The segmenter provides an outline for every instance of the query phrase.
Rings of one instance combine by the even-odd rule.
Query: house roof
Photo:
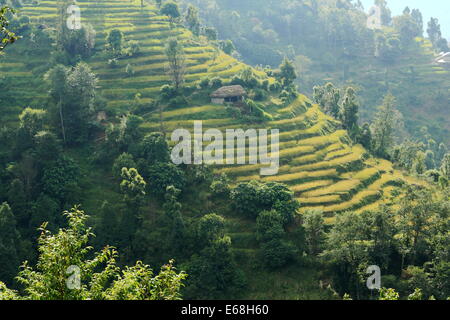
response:
[[[231,86],[226,86],[222,87],[215,91],[209,95],[213,98],[226,98],[231,97],[242,96],[246,95],[246,91],[244,89],[241,85],[233,85]]]

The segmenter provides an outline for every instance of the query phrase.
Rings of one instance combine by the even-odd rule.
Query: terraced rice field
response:
[[[264,177],[259,175],[261,164],[249,165],[215,166],[215,173],[226,173],[238,182],[256,179],[282,182],[291,187],[302,206],[302,211],[311,208],[320,208],[329,218],[341,211],[376,207],[384,202],[393,185],[405,177],[393,170],[389,162],[370,158],[364,148],[358,145],[353,145],[344,130],[340,130],[337,122],[323,113],[304,96],[272,113],[274,120],[251,128],[268,127],[280,130],[280,169],[278,175]],[[100,79],[100,92],[107,100],[108,111],[119,114],[131,105],[136,94],[140,93],[142,101],[149,103],[155,98],[160,86],[170,82],[164,71],[166,62],[164,51],[164,41],[171,35],[183,40],[187,57],[187,83],[191,84],[205,77],[219,77],[226,81],[247,66],[237,60],[218,51],[206,42],[198,41],[185,29],[171,25],[167,17],[159,15],[156,7],[147,4],[142,9],[138,0],[128,1],[111,0],[99,3],[91,1],[78,1],[83,21],[91,23],[97,31],[96,51],[102,52],[107,32],[112,29],[119,29],[123,31],[127,40],[138,40],[142,50],[138,56],[121,59],[115,68],[109,67],[103,56],[95,54],[88,62]],[[19,56],[7,55],[0,63],[1,77],[18,79],[28,89],[10,88],[0,93],[0,98],[15,102],[2,108],[1,118],[2,123],[15,120],[21,109],[29,105],[36,106],[45,102],[46,96],[41,73],[33,71],[32,65],[39,66],[39,61],[24,62]],[[165,131],[184,127],[192,132],[194,120],[203,120],[203,126],[220,129],[242,127],[240,119],[231,119],[223,105],[197,105],[163,112]],[[32,22],[50,24],[56,21],[57,1],[40,1],[38,5],[23,7],[22,13],[31,17]],[[158,115],[149,114],[141,128],[149,132],[159,130]],[[137,72],[129,77],[124,70],[129,63]],[[255,70],[258,77],[265,78],[264,74]]]
[[[82,0],[76,3],[81,9],[82,23],[90,23],[96,31],[96,54],[88,61],[94,72],[98,75],[101,94],[107,99],[109,111],[120,113],[127,109],[133,101],[135,95],[139,93],[144,102],[154,98],[162,85],[171,82],[165,72],[166,60],[164,52],[165,41],[170,37],[177,37],[183,43],[187,57],[186,81],[188,85],[200,80],[206,76],[213,77],[217,76],[226,81],[247,66],[231,57],[220,52],[205,41],[194,41],[191,33],[185,29],[170,24],[168,17],[159,15],[157,7],[145,3],[145,7],[141,9],[141,0],[124,1],[116,0],[98,2]],[[21,56],[10,54],[0,58],[0,79],[13,80],[15,84],[20,83],[24,86],[9,88],[0,92],[0,101],[8,101],[10,105],[2,106],[1,119],[3,123],[13,122],[22,109],[28,106],[38,106],[45,103],[46,89],[43,79],[43,73],[33,69],[46,63],[37,57],[35,61],[25,61]],[[104,50],[106,35],[111,29],[118,29],[123,32],[127,41],[132,40],[138,41],[142,52],[137,56],[120,59],[117,66],[113,68],[108,65],[104,55],[99,54]],[[27,4],[20,10],[21,14],[29,16],[33,23],[43,24],[49,27],[54,26],[57,20],[57,12],[58,0],[42,1],[34,5]],[[125,70],[128,63],[132,66],[135,72],[134,76],[128,76]],[[254,70],[258,76],[265,76],[262,72]]]

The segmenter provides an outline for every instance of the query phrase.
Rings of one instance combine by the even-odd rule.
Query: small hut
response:
[[[222,87],[215,91],[210,95],[212,102],[212,103],[219,104],[230,103],[234,103],[243,101],[243,97],[246,95],[246,91],[244,89],[241,85],[234,85],[230,86],[226,86]]]

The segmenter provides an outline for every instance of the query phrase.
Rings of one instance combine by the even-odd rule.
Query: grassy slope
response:
[[[215,167],[216,173],[225,172],[235,178],[235,182],[256,179],[285,182],[293,189],[304,208],[320,208],[326,213],[328,223],[332,223],[335,214],[344,210],[374,208],[387,200],[397,179],[407,179],[394,170],[389,162],[370,158],[360,145],[351,145],[346,132],[338,129],[336,121],[324,114],[303,95],[287,107],[281,108],[274,102],[266,102],[274,117],[273,121],[262,126],[280,129],[281,166],[279,175],[271,177],[259,177],[259,166],[243,166]],[[169,81],[164,72],[164,39],[171,35],[176,35],[184,40],[189,66],[187,77],[188,84],[199,80],[204,76],[217,76],[227,80],[246,66],[225,54],[219,54],[208,44],[194,39],[189,31],[181,28],[171,28],[167,18],[159,15],[155,7],[147,5],[144,9],[140,9],[140,1],[115,1],[96,3],[92,1],[79,1],[83,19],[93,25],[97,32],[97,49],[101,50],[107,31],[117,27],[124,32],[128,40],[139,40],[144,54],[121,60],[117,68],[111,69],[101,55],[95,55],[88,62],[99,76],[102,95],[108,100],[108,111],[118,114],[127,110],[137,92],[147,101],[154,99],[160,86]],[[257,246],[254,236],[254,224],[225,210],[221,213],[227,217],[227,229],[233,240],[234,249],[243,268],[250,274],[248,298],[318,298],[324,294],[318,287],[317,271],[310,267],[295,265],[279,273],[255,272],[254,267]],[[1,73],[8,81],[22,84],[7,94],[21,93],[15,98],[7,101],[15,101],[15,105],[2,105],[1,123],[14,121],[22,108],[28,105],[37,106],[44,103],[46,95],[42,83],[42,74],[38,69],[39,61],[25,61],[20,56],[8,54],[3,59],[0,66]],[[92,151],[93,145],[73,153],[84,169],[85,209],[95,211],[105,199],[112,202],[117,201],[119,196],[110,177],[109,169],[98,168],[85,159]],[[192,131],[194,120],[202,119],[205,127],[229,128],[239,126],[235,119],[228,118],[224,105],[192,105],[185,108],[166,111],[164,115],[166,130],[183,127]],[[22,12],[32,17],[32,22],[52,24],[56,19],[56,1],[40,1],[39,5],[23,8]],[[143,127],[146,131],[159,130],[158,117],[149,114]],[[192,202],[187,214],[194,217],[204,208],[204,202],[195,200],[188,195]],[[125,65],[132,64],[137,72],[132,78],[125,75]],[[0,93],[0,99],[6,99],[6,91]]]

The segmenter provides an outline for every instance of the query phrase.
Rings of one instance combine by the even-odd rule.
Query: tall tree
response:
[[[375,117],[372,127],[373,136],[373,149],[377,155],[387,157],[393,143],[393,137],[396,117],[395,100],[394,96],[389,94],[385,96],[382,106],[380,106],[378,112]]]
[[[106,39],[108,46],[108,48],[115,57],[120,56],[122,53],[123,48],[124,36],[122,31],[118,29],[112,29],[108,34]]]
[[[64,105],[63,100],[67,91],[66,85],[69,72],[68,68],[62,65],[56,65],[45,74],[44,79],[48,81],[50,86],[50,94],[54,101],[58,106],[60,126],[61,126],[61,131],[64,143],[66,142],[66,135],[64,123]]]
[[[121,175],[123,180],[120,185],[120,188],[124,196],[124,200],[129,206],[137,211],[139,207],[142,203],[146,194],[145,190],[146,186],[146,183],[142,177],[135,168],[122,168],[122,172]]]
[[[96,95],[96,91],[98,80],[96,76],[91,69],[86,63],[81,62],[77,64],[67,77],[66,87],[67,89],[67,101],[68,106],[65,111],[65,119],[67,138],[68,141],[74,143],[79,143],[84,141],[87,139],[89,132],[89,124],[94,111]]]
[[[324,223],[323,212],[316,210],[307,210],[303,215],[303,227],[305,230],[305,234],[306,240],[308,247],[309,254],[316,255],[320,253],[324,243],[325,239],[325,227]]]
[[[285,58],[280,66],[279,78],[281,83],[282,83],[283,87],[287,87],[294,83],[294,82],[297,78],[297,74],[294,66],[292,62],[286,58]]]
[[[19,253],[20,237],[16,227],[16,220],[10,206],[6,202],[0,205],[0,265],[2,266],[0,269],[0,280],[5,282],[11,284],[13,279],[17,272],[19,267]]]
[[[184,19],[188,28],[192,31],[194,35],[198,36],[200,33],[200,25],[201,27],[198,10],[195,6],[189,5]]]
[[[169,38],[165,48],[165,53],[168,60],[168,72],[172,79],[172,82],[176,90],[180,88],[184,82],[185,68],[185,58],[184,49],[181,43],[175,38]]]
[[[436,45],[439,40],[442,36],[441,29],[441,27],[437,18],[433,18],[433,16],[428,23],[427,31],[429,38],[433,45]]]
[[[346,91],[343,100],[341,108],[341,115],[343,126],[349,133],[353,140],[355,141],[355,139],[359,133],[358,118],[359,105],[356,100],[355,90],[350,86]]]

